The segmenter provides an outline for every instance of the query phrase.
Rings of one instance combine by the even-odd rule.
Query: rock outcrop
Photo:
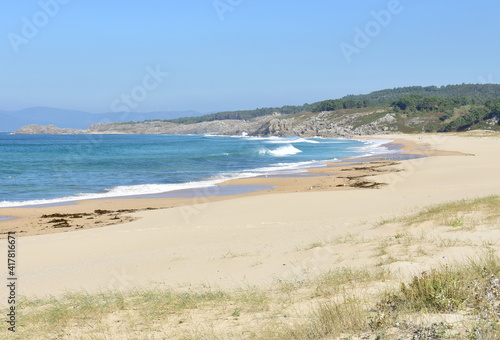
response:
[[[105,123],[92,125],[87,129],[87,133],[113,133],[136,134],[207,134],[230,135],[239,135],[243,134],[254,135],[258,134],[259,129],[271,119],[266,116],[264,117],[259,117],[249,121],[241,120],[220,120],[208,121],[191,124],[178,124],[162,121],[154,121],[123,123]]]
[[[294,117],[283,117],[271,119],[266,129],[260,132],[266,135],[282,136],[293,135],[308,137],[316,136],[333,137],[352,137],[362,135],[382,134],[397,131],[395,124],[396,120],[393,114],[384,114],[386,111],[380,110],[372,112],[344,115],[329,111],[322,112],[314,115],[306,115]]]
[[[36,125],[30,125],[24,126],[22,128],[15,132],[15,134],[83,134],[86,132],[83,130],[72,129],[66,128],[59,128],[53,125],[44,126]]]
[[[327,111],[319,113],[304,113],[291,116],[276,114],[255,118],[251,120],[218,120],[189,124],[180,124],[164,121],[152,121],[121,123],[101,123],[92,125],[87,130],[60,129],[52,125],[46,126],[31,125],[22,128],[14,133],[19,134],[206,134],[229,135],[272,136],[287,136],[294,135],[306,137],[318,136],[331,137],[353,137],[361,135],[381,134],[397,131],[395,114],[387,113],[383,110],[352,113],[333,111]]]

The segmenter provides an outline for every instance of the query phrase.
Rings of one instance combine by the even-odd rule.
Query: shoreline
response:
[[[0,219],[0,239],[5,238],[7,231],[15,231],[24,236],[63,232],[119,224],[131,220],[127,218],[117,222],[117,215],[144,210],[162,209],[195,204],[200,200],[213,201],[243,197],[245,196],[283,192],[283,190],[275,191],[276,187],[272,181],[265,180],[264,184],[254,183],[246,184],[260,178],[271,179],[275,177],[282,187],[284,179],[293,180],[300,178],[330,176],[331,171],[324,171],[324,169],[332,167],[345,167],[354,166],[361,162],[369,161],[376,157],[384,154],[341,159],[332,163],[327,160],[314,162],[322,165],[293,169],[300,172],[228,179],[210,186],[176,190],[160,193],[146,194],[66,201],[9,207],[1,207],[0,212],[3,219]],[[95,221],[84,223],[78,223],[73,226],[64,224],[52,229],[50,224],[43,220],[40,216],[49,216],[68,215],[63,217],[71,218],[82,215],[93,220],[98,217]],[[352,140],[364,141],[373,139],[388,142],[376,144],[377,146],[399,151],[394,153],[388,152],[387,155],[401,154],[405,150],[399,150],[401,143],[394,143],[394,141],[381,138],[363,138],[359,137]],[[96,213],[99,210],[109,211],[108,218]],[[107,209],[98,209],[101,202]],[[302,190],[309,185],[311,181],[307,181]],[[123,209],[118,209],[118,206],[127,206]],[[163,205],[159,200],[166,200]],[[22,225],[31,227],[27,230]],[[323,171],[313,171],[316,169],[323,169]],[[291,190],[288,192],[296,192],[299,190]],[[37,229],[37,224],[43,225]],[[91,226],[94,222],[99,225]],[[238,187],[242,190],[233,190]],[[310,184],[310,188],[315,186]],[[124,203],[130,201],[128,205]]]
[[[341,161],[344,159],[331,158],[322,160],[300,161],[293,163],[285,163],[285,167],[281,166],[277,168],[272,164],[262,168],[248,169],[241,169],[237,172],[225,176],[213,175],[212,177],[199,179],[192,182],[170,183],[164,183],[167,185],[180,186],[180,188],[171,188],[166,191],[154,191],[150,192],[146,191],[134,193],[108,193],[102,192],[80,193],[72,194],[62,197],[33,199],[22,201],[13,200],[0,202],[0,209],[25,208],[37,208],[57,206],[71,205],[81,201],[100,200],[109,200],[133,198],[149,198],[156,197],[160,198],[169,197],[185,197],[187,192],[193,192],[194,197],[197,191],[216,186],[224,186],[224,183],[229,181],[263,176],[264,177],[270,176],[277,177],[283,176],[290,177],[299,177],[303,174],[307,174],[308,169],[319,167],[324,167],[328,163],[335,161]],[[365,145],[354,147],[369,154],[351,157],[355,159],[368,157],[380,154],[374,152],[380,151],[381,154],[397,152],[398,147],[388,147],[392,141],[380,138],[368,138],[364,139],[356,138],[349,139],[361,143]],[[160,183],[154,183],[152,184],[144,184],[124,186],[135,190],[136,186],[160,185]],[[250,192],[250,188],[242,188],[241,193]],[[108,188],[104,191],[111,191],[120,185]],[[181,196],[174,196],[169,193],[179,193]],[[221,136],[228,137],[240,138],[240,136]],[[270,139],[267,137],[259,137],[257,138]],[[368,142],[375,139],[374,143]],[[340,140],[346,139],[344,138],[337,138]]]
[[[20,236],[29,236],[99,228],[112,225],[117,225],[135,220],[128,214],[148,210],[153,210],[195,205],[252,196],[284,193],[330,191],[343,191],[365,189],[378,189],[386,184],[373,180],[371,176],[391,173],[400,171],[394,167],[401,161],[420,157],[461,154],[456,152],[434,150],[409,140],[397,138],[380,145],[396,152],[342,159],[334,162],[322,162],[326,166],[305,168],[305,172],[280,176],[261,176],[245,178],[230,179],[213,186],[179,190],[156,194],[83,200],[42,205],[0,208],[0,214],[10,219],[0,221],[0,239],[5,238],[7,232],[14,231]],[[356,140],[389,140],[380,136],[357,137]]]
[[[476,138],[429,135],[399,136],[392,139],[407,139],[404,153],[442,155],[398,161],[374,159],[363,162],[358,159],[339,167],[320,168],[313,171],[332,171],[319,176],[296,178],[256,178],[252,181],[276,181],[276,189],[235,196],[218,196],[175,199],[129,199],[109,201],[80,202],[76,205],[43,209],[17,209],[28,213],[21,229],[40,228],[40,220],[52,226],[48,230],[38,229],[39,234],[18,232],[20,272],[23,282],[21,294],[27,296],[59,295],[81,289],[91,293],[108,289],[125,290],[137,287],[196,289],[203,287],[233,288],[251,285],[266,286],[277,280],[303,280],[337,268],[376,268],[382,263],[383,268],[407,278],[416,273],[456,259],[473,256],[486,246],[496,249],[500,234],[496,226],[461,227],[452,220],[436,224],[432,221],[409,227],[397,222],[439,204],[500,194],[500,163],[496,156],[500,135],[493,138]],[[344,182],[371,181],[386,184],[377,189],[362,189],[350,187],[330,187],[336,179],[335,172]],[[78,227],[78,223],[91,222],[93,227]],[[73,225],[68,229],[61,220],[68,220]],[[311,189],[311,181],[315,181],[318,186]],[[20,219],[1,224],[19,223]]]

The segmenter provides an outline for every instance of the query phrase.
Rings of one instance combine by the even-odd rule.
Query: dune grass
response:
[[[427,208],[418,213],[398,219],[396,219],[409,226],[430,221],[434,221],[442,225],[451,227],[455,229],[471,229],[480,224],[489,224],[494,223],[500,219],[500,196],[495,195],[475,199],[465,200],[436,205]]]
[[[500,259],[494,251],[494,243],[487,247],[484,255],[464,262],[439,266],[403,280],[388,268],[402,256],[407,260],[416,255],[427,256],[429,239],[416,231],[419,224],[437,221],[450,230],[462,228],[463,232],[469,232],[471,223],[488,223],[492,226],[498,226],[500,196],[489,196],[484,198],[437,205],[390,223],[399,223],[406,229],[391,236],[367,240],[363,235],[363,243],[372,246],[376,264],[362,268],[339,267],[313,277],[299,276],[286,280],[278,280],[273,284],[265,287],[247,286],[229,290],[207,287],[193,290],[137,287],[127,291],[104,291],[99,293],[71,292],[61,297],[23,298],[18,301],[18,330],[14,336],[0,330],[0,339],[183,339],[187,340],[202,339],[215,340],[238,339],[294,339],[298,340],[343,339],[500,339]],[[432,246],[440,247],[466,246],[467,242],[445,238],[433,240]],[[359,238],[349,235],[334,243],[359,244]],[[326,245],[318,242],[313,248]]]
[[[359,293],[359,289],[394,278],[387,270],[343,269],[326,273],[307,282],[286,285],[282,284],[266,289],[254,287],[246,287],[230,291],[210,290],[203,292],[178,292],[162,289],[137,289],[127,292],[103,292],[98,294],[70,293],[61,298],[25,299],[19,303],[20,314],[17,339],[257,339],[352,339],[364,337],[368,339],[398,339],[395,334],[407,334],[400,339],[412,339],[411,334],[434,334],[432,339],[498,339],[500,335],[500,259],[490,252],[487,256],[461,264],[444,266],[415,276],[410,281],[371,296]],[[460,325],[442,323],[417,324],[412,321],[423,315],[436,315],[462,312],[465,317]],[[305,309],[298,308],[305,303],[309,306]],[[286,299],[291,294],[295,297]]]

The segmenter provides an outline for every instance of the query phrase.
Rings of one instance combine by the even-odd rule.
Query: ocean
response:
[[[199,135],[16,135],[0,133],[0,208],[59,203],[85,199],[94,199],[164,193],[176,190],[209,187],[230,179],[269,175],[282,175],[303,172],[306,167],[324,166],[324,161],[329,161],[392,152],[383,146],[388,140],[359,140],[322,138],[223,136]]]

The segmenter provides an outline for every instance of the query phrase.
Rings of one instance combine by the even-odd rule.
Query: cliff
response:
[[[294,135],[308,137],[316,136],[333,137],[352,137],[362,135],[382,134],[397,131],[396,120],[394,114],[386,113],[386,110],[371,110],[363,112],[357,112],[353,114],[347,110],[341,111],[327,111],[315,114],[310,113],[295,115],[291,117],[282,116],[269,120],[268,124],[258,133],[264,135],[283,136]]]
[[[14,132],[16,134],[82,134],[86,133],[85,130],[72,129],[66,128],[59,128],[53,125],[42,126],[38,125],[29,125],[21,127],[18,131]]]
[[[444,113],[434,111],[417,113],[396,112],[390,108],[360,108],[318,112],[320,113],[276,114],[262,116],[246,120],[238,120],[234,119],[205,121],[191,124],[184,124],[157,120],[153,121],[118,123],[105,123],[95,124],[84,130],[60,129],[52,125],[46,126],[31,125],[21,128],[15,134],[207,134],[230,135],[271,136],[289,136],[293,135],[305,137],[319,136],[328,137],[354,137],[362,135],[368,135],[390,133],[406,133],[448,131],[464,131],[468,129],[500,130],[500,118],[495,115],[489,116],[482,120],[463,126],[459,124],[451,130],[445,130],[455,122],[472,114],[461,115],[462,108],[454,110],[449,118],[443,117]]]
[[[21,128],[15,133],[22,134],[173,134],[267,135],[284,136],[288,135],[311,136],[345,137],[393,132],[413,133],[418,132],[439,132],[462,131],[477,129],[500,131],[500,84],[462,84],[437,87],[433,86],[425,87],[415,86],[382,90],[363,95],[350,95],[337,99],[331,99],[309,104],[261,108],[250,110],[227,111],[198,116],[185,117],[187,111],[181,114],[182,118],[164,120],[164,113],[114,113],[120,115],[105,121],[114,121],[115,123],[94,124],[84,130],[66,129],[59,129],[53,125],[46,126],[32,125]],[[26,110],[17,115],[25,121],[41,124],[53,123],[46,116],[59,119],[61,126],[80,128],[71,123],[88,116],[81,112],[40,108]],[[0,124],[5,131],[12,117],[8,112],[0,112]],[[119,122],[123,119],[131,120],[131,122]],[[89,126],[93,120],[86,120]]]
[[[258,130],[268,123],[270,117],[265,116],[256,118],[248,121],[244,120],[224,120],[208,121],[191,124],[180,124],[162,121],[154,121],[122,123],[105,123],[92,125],[85,131],[88,133],[115,133],[128,134],[208,134],[231,135],[240,135],[244,133],[251,135],[256,135]]]
[[[249,120],[222,120],[208,121],[191,124],[180,124],[162,121],[154,121],[119,123],[106,123],[94,124],[85,130],[59,129],[54,126],[42,126],[32,125],[24,127],[14,133],[19,134],[199,134],[240,135],[245,134],[256,136],[287,136],[291,135],[304,136],[349,137],[363,135],[378,134],[397,130],[393,123],[395,119],[393,114],[389,114],[382,110],[369,110],[364,112],[348,112],[354,110],[349,110],[329,112],[322,112],[317,114],[307,113],[292,115],[283,115],[275,114],[256,118]]]

